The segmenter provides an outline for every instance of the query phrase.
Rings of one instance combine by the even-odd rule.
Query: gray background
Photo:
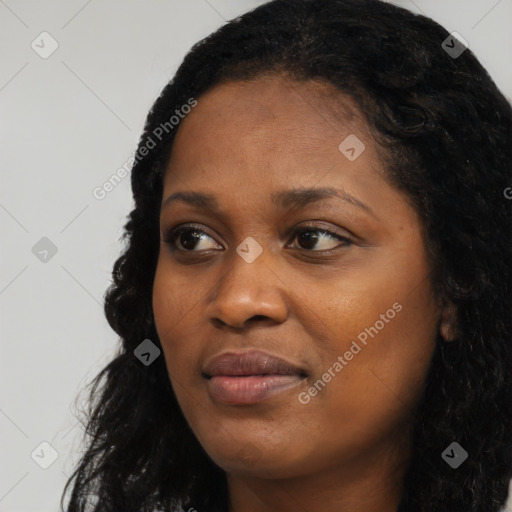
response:
[[[73,415],[72,405],[80,390],[110,359],[116,347],[117,337],[103,317],[102,297],[109,283],[112,266],[122,247],[120,241],[122,227],[132,206],[128,176],[100,201],[92,193],[124,165],[135,150],[147,111],[192,45],[231,18],[265,2],[254,0],[201,0],[143,1],[88,0],[48,1],[0,0],[0,163],[3,183],[0,192],[0,221],[2,232],[2,251],[0,273],[1,342],[0,391],[0,512],[33,512],[56,511],[65,481],[79,457],[81,428]],[[512,69],[510,65],[512,0],[401,0],[393,3],[430,17],[463,36],[509,100],[512,96]],[[31,47],[32,41],[40,53],[51,49],[52,40],[40,34],[46,30],[58,44],[57,50],[45,59]],[[52,462],[52,449],[39,443],[47,441],[59,456],[46,470],[41,467]]]

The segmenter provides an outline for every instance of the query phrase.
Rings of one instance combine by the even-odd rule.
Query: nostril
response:
[[[255,315],[249,320],[260,320],[264,319],[263,320],[267,318],[265,315]]]

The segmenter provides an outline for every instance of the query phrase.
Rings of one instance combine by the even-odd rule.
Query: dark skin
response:
[[[323,82],[297,83],[278,75],[245,82],[229,82],[207,92],[179,126],[164,182],[163,202],[177,191],[209,193],[219,201],[219,212],[175,200],[162,208],[160,224],[162,241],[168,229],[191,222],[203,232],[196,242],[187,235],[161,245],[153,291],[155,320],[173,390],[194,433],[213,461],[226,471],[230,498],[229,512],[310,511],[337,512],[395,512],[403,494],[402,477],[410,455],[410,439],[406,434],[421,395],[438,331],[448,340],[452,339],[453,310],[435,298],[429,278],[429,265],[421,220],[405,195],[389,183],[368,128],[351,99]],[[307,377],[296,386],[260,403],[243,406],[221,404],[211,397],[200,369],[205,360],[226,350],[263,349],[306,369]],[[355,200],[344,200],[335,195],[298,207],[281,207],[271,202],[272,193],[297,188],[341,188]],[[350,349],[352,342],[397,303],[403,307],[364,345],[358,341],[361,351],[332,378],[333,363]],[[355,134],[367,148],[352,162],[337,147],[349,134]],[[235,249],[250,235],[263,250],[251,264],[238,255]],[[306,393],[331,367],[331,380],[314,397]],[[317,238],[309,242],[295,230],[306,225]],[[325,228],[346,241],[314,230]],[[297,399],[301,393],[310,398],[306,404]],[[335,108],[333,101],[348,108]]]

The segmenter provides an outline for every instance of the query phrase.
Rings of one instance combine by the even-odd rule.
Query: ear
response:
[[[457,308],[451,301],[444,304],[442,312],[439,330],[441,335],[446,342],[453,341],[457,336]]]

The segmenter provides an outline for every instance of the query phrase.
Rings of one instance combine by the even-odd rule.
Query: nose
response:
[[[280,279],[276,269],[272,269],[263,253],[255,261],[248,263],[236,253],[230,261],[225,263],[229,266],[217,283],[207,309],[207,313],[210,322],[217,326],[227,325],[234,328],[241,329],[248,327],[248,323],[259,322],[266,322],[270,324],[276,324],[284,322],[289,314],[286,299],[287,284]]]

